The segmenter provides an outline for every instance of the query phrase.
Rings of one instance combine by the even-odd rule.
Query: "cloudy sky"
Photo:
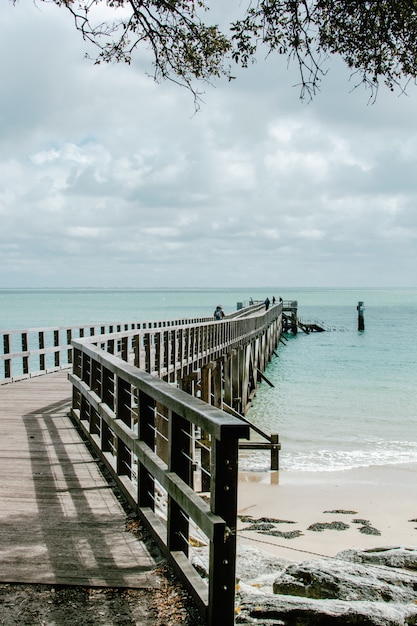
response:
[[[63,8],[22,0],[16,7],[4,1],[0,23],[0,255],[0,287],[115,287],[215,287],[266,286],[417,287],[417,88],[410,85],[407,97],[381,90],[376,104],[368,105],[369,91],[353,90],[347,72],[337,61],[332,63],[320,93],[312,104],[300,103],[296,71],[277,59],[260,61],[233,81],[205,87],[204,104],[195,116],[192,95],[169,83],[157,85],[145,75],[146,63],[139,58],[132,66],[95,66],[83,57],[87,48]]]

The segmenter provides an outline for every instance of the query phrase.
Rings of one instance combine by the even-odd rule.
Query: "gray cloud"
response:
[[[194,116],[192,97],[186,91],[170,84],[155,85],[145,74],[140,61],[131,66],[94,66],[82,57],[86,47],[63,10],[47,5],[21,5],[4,7],[0,38],[2,88],[0,95],[0,253],[2,257],[1,286],[237,286],[254,285],[313,286],[414,286],[416,265],[416,185],[417,135],[415,121],[416,88],[410,87],[409,96],[398,97],[381,89],[376,105],[368,105],[369,94],[360,89],[353,90],[346,70],[335,60],[314,103],[300,103],[296,71],[278,59],[261,60],[246,71],[236,71],[237,80],[207,87],[201,111]]]

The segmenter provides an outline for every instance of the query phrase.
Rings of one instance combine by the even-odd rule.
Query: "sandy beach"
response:
[[[417,464],[408,464],[358,469],[339,472],[266,472],[262,473],[244,472],[239,474],[238,519],[238,544],[247,544],[290,560],[305,560],[321,556],[334,556],[340,551],[353,548],[364,549],[391,546],[417,546]],[[261,532],[249,529],[255,524],[261,524]]]

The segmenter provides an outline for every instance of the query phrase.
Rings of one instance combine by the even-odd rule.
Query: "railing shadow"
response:
[[[111,485],[107,484],[97,464],[68,416],[70,398],[24,414],[23,420],[26,430],[37,510],[36,518],[26,520],[26,524],[33,527],[29,535],[37,537],[35,553],[28,556],[37,569],[38,582],[95,586],[126,587],[156,587],[152,572],[156,564],[145,547],[139,561],[130,554],[133,543],[140,543],[133,535],[128,541],[124,533],[125,514],[111,491]]]

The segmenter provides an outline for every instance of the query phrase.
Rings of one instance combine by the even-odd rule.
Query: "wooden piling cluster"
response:
[[[298,301],[282,301],[283,313],[283,326],[282,330],[286,333],[291,333],[296,335],[298,330]]]

